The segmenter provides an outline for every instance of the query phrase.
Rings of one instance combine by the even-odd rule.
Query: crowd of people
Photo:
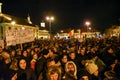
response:
[[[97,38],[85,39],[81,40],[74,38],[63,39],[59,39],[55,38],[50,40],[43,40],[43,39],[32,41],[34,42],[26,43],[22,44],[22,48],[18,45],[12,46],[8,46],[4,48],[0,47],[0,80],[120,80],[120,38],[118,37],[110,37],[108,38]]]

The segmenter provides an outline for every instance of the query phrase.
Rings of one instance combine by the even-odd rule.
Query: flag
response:
[[[69,36],[73,36],[74,32],[74,30],[72,30],[69,32]]]

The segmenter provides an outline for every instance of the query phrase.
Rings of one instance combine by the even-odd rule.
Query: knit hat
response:
[[[79,71],[78,74],[78,78],[83,78],[81,77],[86,76],[90,77],[90,74],[88,73],[89,72],[83,69]]]
[[[86,70],[91,74],[92,74],[98,70],[98,66],[94,63],[90,62],[86,64]]]
[[[116,73],[113,71],[106,71],[104,74],[106,78],[111,79],[116,77]]]

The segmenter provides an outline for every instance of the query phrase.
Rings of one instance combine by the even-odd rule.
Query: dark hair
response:
[[[68,56],[67,54],[63,54],[61,55],[60,56],[61,59],[65,56],[69,57]]]
[[[85,76],[89,76],[88,77],[90,80],[90,75],[85,69],[81,69],[83,70],[80,70],[78,75],[79,79],[80,80],[85,80],[81,77]]]
[[[17,65],[19,69],[21,69],[19,64],[21,60],[25,60],[26,61],[26,65],[28,63],[27,62],[25,58],[21,58],[17,60],[19,61],[18,62]],[[27,67],[28,65],[25,66]]]
[[[109,49],[113,49],[113,47],[111,46],[107,47],[106,46],[106,51],[111,50]]]
[[[69,53],[71,56],[72,53],[76,55],[74,51],[73,51]]]
[[[47,55],[49,52],[49,50],[48,49],[44,49],[42,52],[43,55]]]
[[[52,59],[48,59],[47,61],[47,65],[51,62],[56,60]]]

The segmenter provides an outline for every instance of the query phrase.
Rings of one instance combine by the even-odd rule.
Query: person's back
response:
[[[35,71],[38,78],[39,76],[44,70],[46,65],[46,61],[47,61],[45,57],[43,56],[38,60],[37,61],[35,65]]]
[[[43,73],[42,76],[43,78],[44,76],[44,74],[46,66],[47,60],[49,56],[49,51],[46,49],[45,48],[42,52],[43,56],[42,56],[39,58],[38,59],[35,65],[35,70],[37,78],[40,78],[38,77],[42,74],[40,73]]]

